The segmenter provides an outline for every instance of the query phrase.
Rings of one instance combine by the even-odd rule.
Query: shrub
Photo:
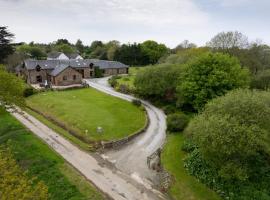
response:
[[[268,133],[270,132],[270,94],[266,92],[243,90],[237,90],[231,92],[225,96],[218,98],[207,104],[203,113],[193,119],[187,129],[187,133],[193,136],[200,150],[203,154],[205,158],[218,167],[221,175],[242,179],[248,178],[251,174],[251,169],[254,164],[247,162],[253,157],[261,154],[270,155],[270,137]]]
[[[231,199],[254,199],[257,194],[261,194],[270,198],[270,178],[268,175],[270,172],[270,164],[269,160],[270,154],[270,123],[270,93],[262,91],[236,90],[230,92],[224,96],[213,100],[205,106],[205,110],[191,121],[186,129],[186,134],[191,137],[196,146],[196,157],[193,152],[187,161],[187,167],[191,173],[196,176],[201,180],[217,190],[224,190],[227,196],[231,196]]]
[[[132,102],[134,105],[139,107],[140,105],[141,107],[142,102],[138,99],[133,99]]]
[[[168,105],[167,105],[162,108],[166,115],[174,113],[178,110],[177,109],[175,105],[170,104]]]
[[[120,84],[118,88],[118,92],[119,91],[122,93],[126,94],[130,93],[130,90],[128,86],[124,84]]]
[[[29,87],[25,88],[25,89],[23,93],[23,96],[26,97],[27,97],[31,96],[37,92],[34,88],[30,87]]]
[[[189,120],[187,116],[185,114],[179,113],[174,113],[176,114],[172,114],[168,115],[167,120],[167,130],[171,132],[174,132],[183,131],[184,129],[187,125]]]
[[[251,87],[254,88],[258,89],[267,90],[270,88],[270,69],[262,71],[261,70],[258,74],[257,73],[254,77],[252,81]]]
[[[187,64],[183,71],[181,78],[177,87],[177,94],[179,103],[184,104],[191,104],[194,109],[198,110],[202,109],[205,104],[210,100],[216,97],[221,96],[233,89],[238,88],[244,87],[248,87],[249,83],[249,73],[247,69],[242,69],[237,59],[233,57],[219,53],[210,53],[203,55]]]
[[[166,101],[170,101],[174,99],[175,95],[175,91],[176,87],[177,79],[180,75],[181,67],[176,65],[160,65],[151,67],[139,72],[138,73],[135,78],[134,85],[138,94],[147,98],[159,99],[160,100]]]

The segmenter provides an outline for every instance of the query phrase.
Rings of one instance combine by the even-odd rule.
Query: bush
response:
[[[195,110],[199,110],[203,108],[206,103],[210,100],[216,97],[221,96],[233,89],[238,88],[244,87],[244,88],[249,86],[249,73],[247,69],[242,69],[237,59],[224,54],[216,53],[210,53],[203,55],[187,64],[183,71],[181,78],[177,87],[177,91],[178,101],[181,104],[190,104]]]
[[[193,152],[187,161],[187,167],[191,173],[196,176],[201,180],[217,190],[224,190],[227,196],[231,196],[231,199],[261,199],[255,198],[256,194],[262,194],[270,197],[270,164],[269,160],[270,154],[270,123],[270,93],[262,91],[236,90],[230,92],[223,97],[220,97],[210,102],[205,106],[205,110],[191,121],[186,129],[186,134],[191,137],[196,146],[196,157]]]
[[[116,89],[120,92],[126,94],[130,93],[130,90],[128,86],[124,84],[120,84],[118,88]]]
[[[179,113],[174,113],[176,114],[172,114],[168,115],[167,120],[167,130],[171,132],[176,132],[183,131],[187,125],[189,120],[187,116],[185,114]]]
[[[29,87],[25,88],[25,89],[23,93],[23,96],[26,97],[27,97],[31,96],[37,92],[34,88],[30,87]]]
[[[174,113],[178,110],[177,109],[175,105],[170,104],[168,105],[167,105],[162,108],[166,115]]]
[[[142,102],[138,99],[133,99],[132,102],[134,105],[139,107],[140,105],[141,107]]]
[[[261,71],[257,74],[254,77],[252,81],[251,87],[257,89],[267,90],[270,89],[270,71],[269,69],[267,70]]]
[[[175,91],[176,87],[177,79],[180,75],[181,67],[176,65],[160,65],[151,67],[139,72],[138,73],[135,78],[134,85],[138,94],[147,98],[157,99],[165,101],[170,101],[174,99],[175,95]]]

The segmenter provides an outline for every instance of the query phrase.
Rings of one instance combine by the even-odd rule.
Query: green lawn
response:
[[[38,94],[30,97],[26,100],[28,106],[29,106],[48,116],[53,118],[70,128],[80,135],[92,141],[98,141],[103,140],[108,141],[122,138],[126,136],[131,135],[143,128],[144,128],[147,119],[145,112],[142,108],[134,106],[132,103],[126,101],[103,93],[91,88],[86,88],[84,89],[80,89],[57,92],[51,92],[53,91]],[[97,133],[97,127],[103,127],[103,133]]]
[[[0,108],[0,144],[10,148],[16,161],[23,170],[27,171],[27,175],[31,177],[37,177],[37,180],[42,180],[47,186],[49,190],[49,200],[65,200],[69,199],[76,200],[99,200],[104,199],[103,195],[98,191],[82,176],[68,164],[44,143],[29,131],[7,112]]]
[[[184,138],[182,134],[178,133],[179,134],[169,134],[167,138],[167,142],[161,156],[162,163],[165,168],[170,174],[174,176],[174,180],[172,185],[169,190],[169,194],[173,199],[178,200],[220,200],[221,198],[214,192],[201,183],[194,177],[188,174],[188,173],[184,167],[184,163],[183,160],[186,156],[185,152],[181,151],[181,147],[184,141]]]

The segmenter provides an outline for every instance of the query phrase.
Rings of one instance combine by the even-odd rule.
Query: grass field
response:
[[[78,200],[100,200],[105,198],[82,176],[44,143],[31,133],[7,112],[0,108],[0,144],[10,148],[16,161],[23,170],[27,171],[27,175],[31,177],[37,177],[38,180],[42,180],[48,187],[49,191],[49,200],[65,200],[69,199]]]
[[[181,151],[181,147],[184,141],[183,135],[179,133],[177,134],[169,134],[167,138],[167,142],[161,157],[162,163],[165,168],[170,174],[174,176],[174,180],[172,185],[169,190],[169,194],[173,199],[178,200],[220,200],[221,198],[214,192],[201,183],[194,177],[188,174],[188,173],[184,167],[184,163],[183,160],[186,156],[185,152]]]
[[[42,93],[32,96],[27,99],[27,105],[37,110],[42,113],[55,119],[85,137],[86,137],[92,141],[98,141],[103,140],[108,141],[122,138],[135,133],[144,127],[146,123],[146,115],[143,109],[135,106],[129,102],[103,93],[91,88],[86,88],[84,89],[70,90],[58,92],[48,92]],[[103,127],[103,133],[97,133],[97,127]]]

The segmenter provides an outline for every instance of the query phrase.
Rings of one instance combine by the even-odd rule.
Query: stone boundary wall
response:
[[[158,173],[159,178],[160,182],[160,190],[163,192],[169,191],[168,190],[172,181],[172,177],[169,172],[166,171],[162,165],[161,160],[161,154],[163,150],[164,146],[167,143],[165,142],[161,148],[159,148],[149,156],[147,158],[147,164],[150,170],[151,169],[157,171]]]
[[[150,122],[149,117],[146,112],[147,111],[144,111],[147,117],[146,122],[144,128],[131,135],[119,140],[118,140],[107,142],[102,141],[101,144],[103,149],[118,149],[120,148],[138,136],[147,130],[148,127]]]

